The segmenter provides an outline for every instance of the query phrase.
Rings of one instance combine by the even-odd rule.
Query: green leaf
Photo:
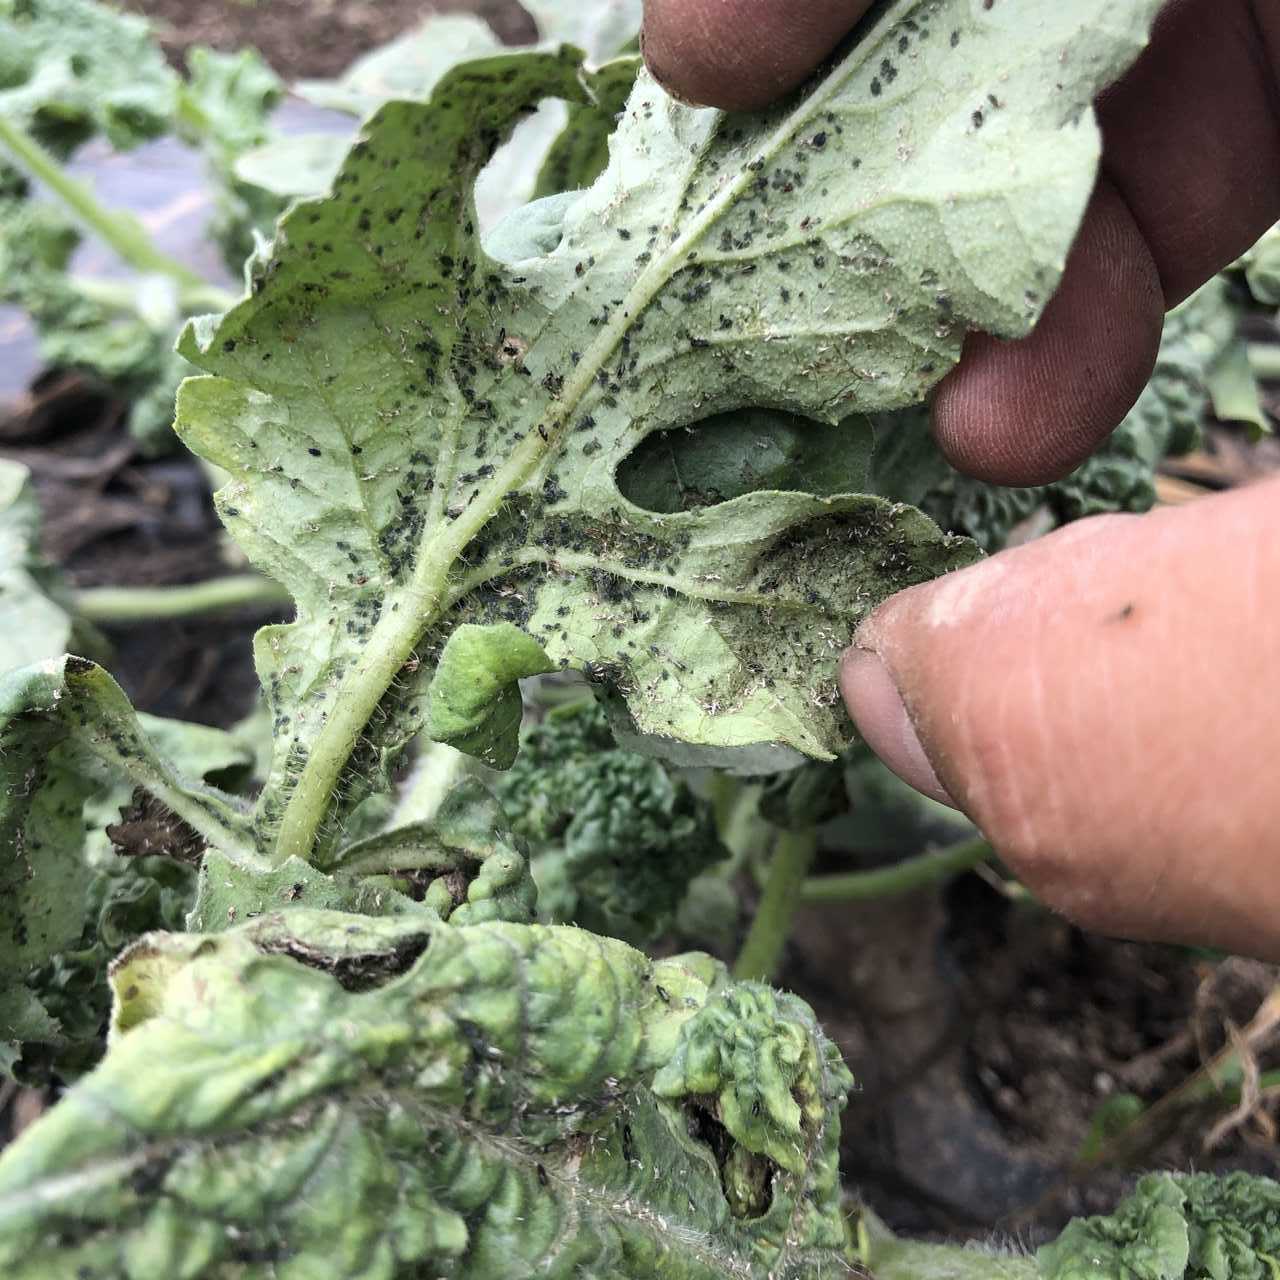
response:
[[[101,977],[118,948],[145,929],[180,923],[188,894],[186,868],[171,872],[148,853],[184,856],[186,844],[219,841],[242,857],[247,826],[234,801],[202,780],[246,764],[246,754],[218,730],[135,716],[120,690],[101,669],[82,659],[64,656],[0,675],[0,755],[5,767],[0,800],[0,985],[13,991],[10,1030],[2,1038],[49,1041],[58,1049],[94,1040],[104,1011]],[[37,998],[59,1028],[58,1036],[21,1034]],[[155,809],[122,815],[137,786],[157,800]],[[135,855],[130,861],[117,856],[102,828],[109,822],[113,839]]]
[[[247,823],[237,801],[213,787],[180,775],[147,735],[120,688],[102,668],[82,658],[64,656],[0,675],[0,738],[7,761],[7,777],[26,780],[4,797],[5,848],[33,843],[29,823],[44,815],[55,827],[78,822],[52,792],[82,792],[95,776],[122,777],[147,790],[211,844],[252,864],[253,856],[247,846]],[[217,733],[185,725],[196,735]]]
[[[1280,306],[1280,225],[1270,227],[1241,260],[1248,288],[1255,301],[1266,306]]]
[[[172,114],[178,82],[142,19],[89,0],[0,0],[0,114],[29,130],[46,146],[63,156],[94,134],[103,133],[114,148],[126,149],[165,132]]]
[[[323,873],[296,856],[271,869],[255,869],[239,863],[216,850],[208,850],[202,858],[194,903],[185,924],[191,933],[210,933],[225,929],[249,917],[290,908],[332,909],[371,916],[382,916],[415,911],[415,903],[388,884],[365,883]]]
[[[238,158],[251,149],[267,144],[271,135],[270,116],[284,95],[284,84],[254,50],[245,49],[229,55],[196,45],[186,52],[188,79],[180,84],[175,123],[177,132],[205,152],[214,181],[215,209],[209,233],[221,247],[228,267],[237,274],[253,247],[255,234],[268,234],[285,205],[273,192],[240,180]]]
[[[1243,423],[1249,425],[1252,438],[1256,440],[1271,432],[1271,425],[1261,401],[1261,389],[1250,365],[1246,343],[1238,337],[1207,370],[1206,386],[1215,417],[1221,421]]]
[[[66,657],[11,671],[0,677],[0,754],[6,770],[0,798],[0,968],[7,982],[24,982],[28,974],[80,942],[87,917],[84,806],[122,776],[147,789],[190,828],[244,856],[246,824],[231,799],[199,780],[181,777],[145,733],[120,690],[101,669],[83,659]]]
[[[761,491],[794,491],[825,496],[861,492],[871,489],[869,474],[874,438],[871,420],[855,415],[832,430],[829,424],[776,410],[745,409],[713,416],[688,426],[649,435],[617,470],[617,485],[624,498],[649,512],[673,513],[718,503]]]
[[[906,2],[887,6],[853,49],[802,95],[751,119],[678,105],[642,74],[613,142],[609,169],[569,211],[555,252],[512,264],[485,257],[468,194],[476,175],[519,113],[549,95],[589,102],[594,82],[567,52],[508,55],[471,63],[445,75],[429,104],[388,103],[375,115],[325,200],[296,206],[252,274],[252,296],[219,320],[189,329],[181,350],[215,376],[186,383],[179,412],[183,438],[234,477],[218,501],[229,526],[253,559],[296,594],[299,622],[259,633],[258,663],[281,735],[257,822],[284,857],[323,848],[421,722],[422,676],[459,623],[519,625],[557,662],[580,667],[623,697],[639,732],[718,748],[775,745],[829,758],[849,734],[835,683],[838,656],[864,614],[889,593],[971,561],[973,548],[943,536],[919,513],[870,496],[755,493],[699,511],[640,512],[619,494],[614,471],[647,435],[739,407],[763,404],[826,422],[918,401],[958,357],[966,328],[1025,334],[1053,290],[1093,182],[1099,146],[1091,99],[1140,49],[1156,0],[1092,1],[1052,11],[1024,0],[986,10],[947,0],[923,29]]]
[[[516,758],[523,707],[518,680],[555,670],[555,666],[534,639],[508,622],[487,626],[464,624],[453,631],[441,652],[429,692],[428,712],[424,730],[429,737],[475,757],[493,769],[508,769]]]
[[[115,971],[119,1002],[111,1047],[103,1064],[0,1156],[0,1262],[13,1280],[88,1270],[102,1276],[248,1277],[262,1274],[263,1258],[280,1277],[442,1275],[480,1279],[537,1272],[553,1280],[589,1275],[680,1280],[792,1280],[841,1269],[846,1254],[835,1157],[848,1073],[799,1000],[730,984],[705,955],[651,961],[622,944],[574,930],[503,924],[465,927],[294,910],[209,938],[154,935],[130,952]],[[686,1071],[706,1008],[742,1014],[737,1057],[716,1068],[714,1095],[687,1093],[705,1080]],[[755,1102],[772,1108],[768,1124],[749,1114]],[[799,1099],[789,1110],[779,1092],[785,1080]]]
[[[1037,1251],[1041,1280],[1273,1280],[1280,1244],[1280,1183],[1239,1172],[1220,1177],[1209,1174],[1175,1175],[1160,1173],[1146,1176],[1112,1214],[1073,1220],[1056,1240]]]
[[[71,641],[75,628],[69,595],[56,568],[43,560],[39,553],[40,512],[26,466],[0,458],[0,672],[64,653],[76,646]]]
[[[419,398],[434,379],[443,392],[454,334],[421,300],[450,294],[476,235],[466,191],[520,111],[549,94],[586,95],[575,60],[565,55],[533,54],[481,61],[452,76],[448,110],[395,102],[383,108],[337,182],[338,191],[360,182],[353,169],[398,158],[397,192],[384,186],[382,208],[346,206],[346,195],[299,206],[284,219],[279,247],[304,272],[286,290],[312,317],[295,335],[311,360],[338,341],[346,372],[300,383],[286,347],[272,366],[284,313],[274,301],[275,288],[255,285],[256,300],[224,317],[214,332],[188,331],[183,346],[205,364],[250,377],[277,394],[226,378],[189,380],[182,389],[179,418],[186,443],[233,475],[233,484],[219,493],[220,512],[249,555],[296,594],[299,621],[259,632],[255,655],[276,723],[276,752],[259,812],[260,827],[270,836],[282,798],[290,790],[343,671],[377,667],[375,703],[411,654],[395,656],[369,639],[383,617],[417,634],[424,607],[416,543],[428,517],[424,501],[435,458],[459,480],[469,473],[462,451],[461,397],[451,391],[454,413],[437,423],[422,415],[417,438],[387,425],[408,409],[406,375]],[[401,706],[367,742],[365,764],[376,782],[386,752],[396,750],[417,731],[423,714],[414,697],[397,696]],[[414,339],[402,352],[368,327],[368,290],[380,295],[378,313]],[[349,375],[385,364],[385,394],[357,388]],[[349,789],[337,815],[355,808],[370,784]],[[442,476],[431,522],[448,521]],[[297,411],[305,402],[317,417],[300,435]],[[368,242],[376,213],[381,257]],[[255,270],[277,279],[278,266],[259,261]],[[440,172],[454,174],[458,185],[436,183]],[[332,250],[336,260],[309,263]]]
[[[24,1044],[56,1041],[61,1033],[61,1025],[50,1014],[35,993],[25,986],[14,984],[10,976],[6,974],[6,984],[0,991],[0,1078],[13,1078]]]
[[[498,801],[476,778],[461,779],[448,793],[431,819],[400,824],[344,848],[339,869],[348,876],[387,874],[401,881],[408,878],[420,889],[423,905],[454,924],[486,923],[497,920],[521,923],[532,921],[537,894],[523,844],[513,833]]]
[[[513,768],[493,783],[516,833],[527,840],[533,855],[540,918],[557,923],[571,922],[640,945],[652,942],[668,930],[694,876],[729,855],[718,840],[712,808],[660,762],[618,749],[602,709],[591,699],[551,710],[526,736]]]
[[[608,141],[614,130],[617,117],[624,109],[642,64],[638,57],[622,57],[606,62],[597,72],[596,103],[571,105],[568,109],[564,125],[547,151],[531,194],[538,198],[588,187],[604,170],[608,160]],[[593,6],[581,6],[582,13],[593,12]]]
[[[284,84],[254,49],[243,49],[231,54],[196,45],[185,54],[189,77],[178,88],[177,119],[181,133],[226,165],[235,154],[264,141],[269,131],[269,117],[284,95]]]

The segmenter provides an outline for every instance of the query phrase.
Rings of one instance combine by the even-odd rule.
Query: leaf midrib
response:
[[[442,616],[449,604],[448,575],[464,549],[498,511],[508,493],[525,488],[544,459],[561,447],[567,424],[630,329],[668,283],[755,176],[745,162],[669,244],[647,264],[563,384],[559,398],[538,419],[460,516],[448,523],[429,521],[418,544],[410,580],[385,598],[380,620],[371,632],[360,661],[344,676],[327,717],[285,808],[273,854],[275,863],[293,856],[309,859],[346,763],[376,707],[414,651],[423,633]],[[863,63],[856,51],[841,61],[800,105],[783,120],[755,152],[750,165],[773,158]],[[722,114],[688,168],[683,186],[675,195],[676,205],[725,119]]]

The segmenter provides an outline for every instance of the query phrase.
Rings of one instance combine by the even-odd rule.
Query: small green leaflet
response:
[[[372,118],[326,198],[297,206],[252,273],[252,296],[219,320],[187,331],[182,352],[215,376],[185,384],[178,425],[188,444],[232,474],[219,508],[250,556],[296,594],[298,622],[260,633],[256,654],[279,734],[276,761],[257,816],[262,836],[301,856],[337,838],[340,822],[421,723],[420,679],[459,622],[519,625],[557,662],[579,666],[623,695],[640,733],[717,747],[785,746],[825,758],[848,736],[835,684],[836,661],[861,617],[889,593],[970,561],[974,551],[913,511],[874,497],[755,493],[703,510],[643,513],[622,499],[614,472],[648,434],[757,404],[827,422],[918,401],[957,358],[966,328],[1025,334],[1052,292],[1092,185],[1100,143],[1089,103],[1140,50],[1157,0],[1091,1],[1056,10],[1025,0],[979,10],[960,0],[898,1],[808,92],[756,117],[682,107],[642,74],[612,144],[609,169],[565,214],[559,246],[542,256],[499,264],[481,249],[469,192],[475,176],[521,112],[548,95],[587,103],[595,89],[571,52],[510,55],[472,62],[445,75],[428,104],[388,103]]]
[[[516,757],[523,707],[517,680],[556,670],[534,639],[508,622],[487,627],[464,624],[453,631],[441,652],[432,686],[425,729],[432,740],[449,745],[496,769],[508,769]]]

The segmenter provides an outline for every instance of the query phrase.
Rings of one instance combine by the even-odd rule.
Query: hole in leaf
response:
[[[772,1203],[773,1181],[778,1169],[776,1163],[766,1156],[750,1152],[734,1139],[713,1112],[714,1100],[687,1100],[683,1106],[688,1135],[709,1148],[719,1169],[722,1188],[733,1216],[746,1219],[757,1218],[767,1213]]]
[[[286,939],[276,944],[262,947],[267,953],[286,955],[309,967],[330,973],[345,990],[356,993],[372,990],[401,975],[426,951],[430,941],[428,933],[405,938],[386,951],[336,956],[308,947],[298,939]]]
[[[799,491],[823,496],[866,491],[875,436],[870,420],[858,414],[834,425],[779,410],[744,408],[711,416],[685,426],[650,434],[619,465],[615,478],[622,495],[641,509],[667,514],[720,503],[757,491]]]
[[[130,803],[120,809],[120,821],[106,825],[105,832],[116,852],[127,857],[141,857],[156,856],[195,866],[199,866],[205,847],[205,840],[185,822],[145,790],[138,788],[133,793]]]

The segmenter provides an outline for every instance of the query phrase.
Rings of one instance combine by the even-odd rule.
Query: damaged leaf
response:
[[[469,193],[475,176],[521,111],[548,96],[591,102],[595,83],[568,52],[497,56],[450,71],[427,104],[387,103],[369,123],[326,198],[295,207],[273,249],[253,265],[252,296],[218,321],[189,329],[181,350],[215,376],[186,383],[179,413],[183,438],[233,477],[218,499],[227,524],[252,557],[298,597],[298,622],[259,633],[258,662],[281,736],[257,826],[286,855],[334,841],[343,818],[422,723],[422,680],[457,624],[510,622],[529,634],[555,662],[576,666],[623,697],[640,733],[722,748],[775,744],[829,758],[849,733],[835,685],[836,660],[860,619],[887,594],[970,561],[974,553],[915,512],[874,497],[755,493],[699,511],[640,512],[619,494],[614,471],[648,435],[744,405],[767,404],[825,422],[917,401],[957,358],[966,327],[1024,334],[1052,292],[1093,181],[1099,145],[1090,100],[1141,48],[1155,0],[1052,11],[1023,3],[978,10],[954,0],[931,7],[926,31],[909,3],[887,6],[863,39],[803,95],[750,119],[676,104],[642,74],[613,140],[609,169],[565,214],[559,247],[527,261],[492,261],[481,247]],[[1045,67],[1061,87],[1046,104]]]
[[[136,946],[115,969],[117,1008],[110,1051],[102,1065],[0,1157],[0,1262],[13,1280],[55,1274],[251,1277],[271,1258],[280,1276],[384,1277],[422,1273],[489,1280],[499,1275],[670,1277],[674,1280],[792,1280],[842,1268],[846,1248],[837,1177],[838,1118],[850,1080],[847,1071],[800,1000],[728,981],[718,963],[697,954],[653,962],[622,944],[573,930],[501,923],[463,927],[297,911],[265,917],[215,938],[155,935]],[[707,1009],[732,1032],[741,1017],[752,1024],[710,1079],[685,1066]],[[770,1119],[739,1116],[733,1108],[758,1097]],[[740,1197],[741,1170],[757,1169],[752,1200]],[[788,1085],[804,1103],[796,1114],[774,1093]]]

